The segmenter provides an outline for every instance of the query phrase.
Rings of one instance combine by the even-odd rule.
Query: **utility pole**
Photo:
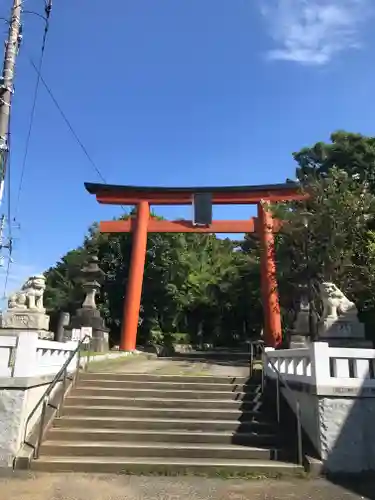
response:
[[[22,27],[21,22],[22,4],[23,0],[13,0],[9,23],[8,36],[5,45],[4,57],[2,75],[0,81],[0,207],[3,200],[7,164],[9,149],[9,135],[10,113],[12,100],[15,69],[16,60],[22,38]],[[3,215],[0,221],[0,253],[3,248],[7,248],[11,249],[11,240],[6,246],[3,242],[3,233],[5,225],[5,216]],[[3,264],[3,256],[0,254],[0,268]],[[12,223],[8,220],[8,224]]]
[[[0,206],[3,200],[5,179],[7,160],[9,148],[8,142],[10,115],[12,97],[14,89],[13,85],[16,59],[22,38],[21,14],[22,10],[22,0],[13,0],[9,24],[8,37],[5,43],[5,49],[2,76],[0,82]]]

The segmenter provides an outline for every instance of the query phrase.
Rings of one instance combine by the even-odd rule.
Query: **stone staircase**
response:
[[[302,468],[295,463],[293,454],[285,444],[285,438],[270,417],[258,381],[241,378],[203,376],[203,377],[101,373],[82,373],[78,384],[66,398],[61,416],[55,419],[42,444],[39,459],[31,461],[31,469],[38,471],[181,474],[185,473],[255,475],[263,474],[269,476],[301,473]]]

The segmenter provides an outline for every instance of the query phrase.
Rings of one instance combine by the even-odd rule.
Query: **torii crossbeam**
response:
[[[275,347],[281,343],[282,334],[274,252],[274,233],[280,229],[281,223],[273,218],[267,205],[280,201],[302,200],[306,198],[297,184],[291,183],[261,186],[199,187],[143,187],[85,183],[85,187],[88,192],[95,195],[98,202],[102,204],[123,205],[136,205],[136,217],[126,220],[100,222],[100,232],[110,233],[133,232],[133,240],[130,270],[125,302],[120,345],[120,350],[131,351],[135,349],[136,344],[148,232],[195,233],[258,233],[261,243],[261,285],[264,316],[264,337],[266,345]],[[259,217],[247,220],[213,221],[208,217],[205,224],[188,221],[169,221],[159,220],[150,216],[150,205],[192,205],[197,207],[199,198],[204,205],[203,210],[207,215],[214,204],[257,204]]]

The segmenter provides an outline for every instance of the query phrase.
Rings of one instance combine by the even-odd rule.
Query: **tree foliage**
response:
[[[306,147],[292,155],[298,164],[297,173],[297,178],[302,181],[310,179],[312,176],[317,177],[323,177],[327,175],[335,168],[347,172],[349,176],[368,183],[372,192],[375,192],[375,137],[366,137],[360,134],[350,133],[343,131],[338,131],[331,134],[331,143],[318,142],[311,147]]]

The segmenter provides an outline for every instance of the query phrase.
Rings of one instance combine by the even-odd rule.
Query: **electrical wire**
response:
[[[4,288],[3,297],[6,298],[6,295],[9,278],[10,273],[10,269],[12,261],[11,258],[8,258],[7,265],[6,273],[5,277]]]
[[[7,143],[8,143],[7,167],[8,175],[8,194],[7,198],[8,222],[8,243],[7,247],[9,252],[5,277],[3,296],[5,299],[6,295],[7,289],[12,261],[12,256],[13,244],[12,235],[11,212],[11,113],[9,117],[8,139]]]
[[[45,20],[45,25],[40,55],[38,65],[39,70],[37,73],[37,78],[34,90],[33,101],[31,111],[27,136],[26,140],[24,153],[22,165],[21,170],[20,182],[17,197],[14,219],[16,218],[18,212],[20,199],[22,190],[24,177],[30,144],[30,140],[34,122],[37,98],[40,84],[40,73],[42,68],[46,44],[48,31],[49,31],[49,20],[51,12],[52,6],[52,0],[48,0],[45,4],[45,17],[42,18]]]
[[[12,118],[11,120],[12,115],[11,110],[9,116],[8,139],[8,157],[7,161],[8,179],[7,204],[8,220],[9,242],[11,241],[12,237],[11,211],[11,174],[12,176],[11,167],[11,134]]]
[[[107,184],[107,182],[102,174],[100,170],[86,148],[76,132],[73,127],[70,121],[65,114],[53,93],[51,89],[46,82],[31,57],[29,56],[30,63],[39,76],[40,81],[43,85],[50,96],[56,107],[69,129],[73,136],[77,142],[96,173],[105,184]]]
[[[105,185],[107,181],[101,172],[99,168],[95,162],[73,127],[70,121],[64,112],[61,106],[54,95],[51,89],[47,83],[44,79],[41,73],[38,69],[32,58],[29,55],[28,57],[31,64],[34,69],[38,74],[41,82],[45,88],[70,131],[83,152],[96,173]],[[126,211],[126,208],[122,205],[120,205],[124,212]]]

